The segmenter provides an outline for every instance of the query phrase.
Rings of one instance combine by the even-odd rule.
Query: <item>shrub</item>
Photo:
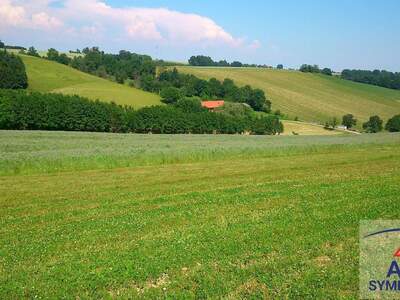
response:
[[[162,99],[161,100],[163,103],[170,104],[176,103],[178,100],[182,98],[182,96],[181,92],[178,88],[172,87],[167,87],[163,89],[162,88],[160,95]]]
[[[389,131],[390,132],[400,132],[400,114],[398,114],[389,119],[386,124],[385,129]]]
[[[10,54],[4,51],[0,51],[0,88],[7,89],[26,89],[28,86],[28,81],[24,65],[20,57],[13,55],[15,54]]]
[[[254,111],[252,109],[249,105],[242,103],[225,102],[224,105],[215,109],[215,112],[225,115],[236,117],[248,117],[252,115]]]

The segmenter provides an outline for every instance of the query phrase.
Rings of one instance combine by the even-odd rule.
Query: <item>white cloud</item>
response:
[[[48,14],[44,12],[40,12],[32,15],[32,25],[38,28],[43,29],[54,29],[62,26],[63,24],[60,20],[54,17],[49,16]]]
[[[27,29],[32,28],[42,30],[53,30],[59,28],[63,25],[62,21],[55,17],[51,16],[47,13],[43,11],[37,9],[42,8],[47,9],[47,5],[43,5],[43,1],[38,1],[35,6],[27,5],[14,1],[8,0],[0,0],[0,22],[3,31],[9,27],[16,28],[20,28]]]
[[[161,43],[172,45],[179,44],[195,44],[199,46],[214,46],[223,45],[234,48],[239,47],[257,49],[260,45],[258,40],[247,45],[243,39],[235,37],[209,18],[195,14],[182,13],[165,8],[114,8],[99,0],[65,0],[55,7],[51,5],[52,0],[0,0],[0,24],[3,28],[18,28],[28,30],[61,32],[65,34],[71,34],[82,39],[87,38],[102,37],[109,40],[116,39],[127,39],[133,42],[138,41]]]
[[[8,25],[12,26],[16,26],[23,25],[25,21],[26,16],[24,7],[20,6],[12,5],[11,1],[7,0],[0,0],[0,24],[2,27],[6,27]]]

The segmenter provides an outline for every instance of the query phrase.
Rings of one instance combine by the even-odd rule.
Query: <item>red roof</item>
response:
[[[202,107],[204,107],[210,109],[211,109],[223,106],[224,105],[224,101],[222,100],[214,100],[212,101],[202,101],[201,103]]]

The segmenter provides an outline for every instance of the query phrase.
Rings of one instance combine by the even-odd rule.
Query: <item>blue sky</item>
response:
[[[400,71],[400,33],[400,0],[343,0],[319,1],[315,0],[249,1],[212,1],[208,0],[196,1],[173,0],[168,1],[88,0],[84,1],[72,0],[38,0],[34,1],[0,0],[0,18],[1,16],[1,3],[8,5],[2,12],[10,11],[21,8],[25,11],[17,25],[5,23],[0,31],[0,38],[10,43],[18,43],[27,46],[32,44],[39,48],[55,47],[64,50],[92,45],[97,45],[105,50],[115,52],[122,48],[141,53],[147,53],[158,58],[185,62],[192,54],[203,54],[211,56],[215,59],[239,60],[243,62],[274,65],[281,63],[288,67],[298,67],[303,63],[309,63],[340,70],[344,68],[381,69]]]

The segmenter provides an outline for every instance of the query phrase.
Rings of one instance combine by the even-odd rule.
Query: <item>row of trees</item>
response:
[[[320,73],[325,75],[332,76],[333,71],[329,68],[326,68],[320,69],[318,65],[315,65],[303,64],[300,68],[299,70],[302,72],[307,73]]]
[[[400,132],[400,114],[394,116],[388,120],[384,128],[383,125],[383,120],[377,115],[371,116],[368,121],[364,122],[362,126],[365,132],[370,133],[376,133],[381,131],[384,129],[390,132]],[[355,118],[352,114],[347,114],[342,117],[342,125],[347,127],[347,129],[351,129],[357,124],[357,120]],[[333,117],[330,121],[325,124],[324,128],[331,130],[335,129],[338,125],[338,121],[336,117]]]
[[[369,118],[369,120],[363,123],[362,126],[365,131],[369,133],[375,133],[379,132],[383,130],[383,121],[378,115],[374,115]],[[389,119],[385,125],[385,129],[390,132],[400,132],[400,114],[398,114]],[[357,119],[351,114],[347,114],[342,117],[342,125],[346,126],[349,129],[353,128],[357,123]],[[324,126],[326,128],[335,128],[338,123],[336,118],[334,118]]]
[[[194,66],[205,66],[226,67],[249,67],[268,68],[272,68],[272,66],[265,65],[249,64],[243,63],[239,61],[234,61],[230,63],[225,60],[215,61],[211,58],[212,57],[202,55],[198,55],[196,56],[191,56],[189,60],[188,61],[189,65]],[[281,64],[277,66],[278,70],[281,66],[281,70],[284,67]]]
[[[341,76],[343,79],[350,80],[362,83],[370,84],[388,88],[393,89],[400,89],[400,72],[395,73],[383,70],[376,70],[372,71],[364,70],[351,70],[345,69],[347,70],[343,70]]]
[[[130,107],[123,107],[115,104],[89,100],[78,96],[69,96],[57,94],[28,93],[24,91],[6,90],[0,90],[0,129],[61,130],[80,131],[117,132],[154,133],[222,133],[229,134],[249,132],[255,134],[276,134],[283,131],[283,125],[276,116],[255,117],[254,114],[235,115],[209,112],[201,107],[200,101],[191,99],[181,99],[175,105],[146,107],[135,111]]]
[[[156,71],[156,64],[149,55],[141,55],[122,50],[117,54],[112,54],[104,53],[104,51],[100,51],[98,47],[93,47],[91,48],[85,48],[81,51],[84,55],[80,56],[76,56],[71,60],[70,65],[75,68],[88,73],[94,74],[101,77],[113,77],[118,83],[123,83],[128,79],[137,81],[140,83],[141,80],[146,81],[151,81],[155,79]]]
[[[26,89],[28,86],[28,80],[26,72],[25,67],[20,57],[10,53],[8,53],[4,50],[0,50],[0,89]]]
[[[0,39],[0,49],[7,49],[22,50],[26,50],[26,48],[24,47],[19,46],[7,45],[2,41]]]

